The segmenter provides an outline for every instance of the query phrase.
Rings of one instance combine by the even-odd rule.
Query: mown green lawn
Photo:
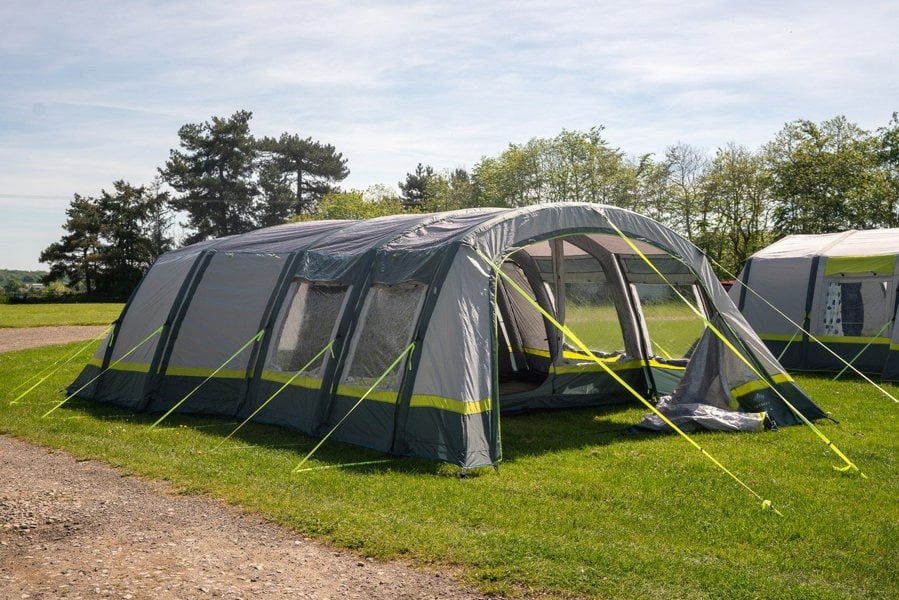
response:
[[[122,303],[75,303],[71,304],[0,304],[0,326],[9,328],[66,325],[100,325],[112,323],[119,315],[123,307]]]
[[[108,405],[72,400],[46,418],[41,416],[66,397],[58,391],[75,378],[83,361],[78,357],[14,405],[9,402],[35,381],[32,377],[82,347],[83,343],[0,354],[0,431],[102,461],[145,476],[166,479],[184,493],[214,495],[319,539],[377,558],[403,556],[417,563],[451,566],[485,592],[563,598],[899,598],[899,406],[862,382],[803,376],[799,381],[838,422],[819,422],[820,429],[865,472],[867,479],[833,470],[842,463],[810,429],[797,426],[759,434],[699,434],[694,437],[707,450],[785,515],[779,518],[678,436],[622,436],[646,412],[640,407],[541,413],[502,419],[504,459],[498,470],[479,468],[461,480],[458,468],[426,460],[393,458],[352,446],[327,441],[299,474],[291,471],[318,441],[283,429],[248,424],[234,437],[221,443],[237,424],[208,418],[170,417],[158,430],[148,427],[159,416],[134,414]]]

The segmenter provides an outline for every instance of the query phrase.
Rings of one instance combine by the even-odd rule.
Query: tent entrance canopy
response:
[[[684,239],[651,220],[623,209],[594,204],[564,203],[513,209],[477,209],[430,214],[407,214],[369,220],[296,223],[206,242],[166,254],[156,262],[130,299],[115,330],[72,386],[83,397],[149,411],[177,411],[255,420],[399,455],[429,457],[466,467],[496,464],[501,458],[499,411],[630,401],[626,391],[496,272],[501,269],[541,307],[599,352],[602,363],[646,395],[672,392],[672,398],[715,403],[721,410],[770,411],[785,425],[791,416],[769,387],[773,383],[817,418],[823,414],[787,377],[727,297],[701,253]],[[670,283],[699,306],[752,361],[754,371],[740,365],[673,293]]]
[[[517,285],[513,285],[503,278],[497,279],[497,363],[503,411],[603,403],[630,402],[634,400],[591,357],[565,339],[564,333],[543,317],[535,303],[569,329],[598,356],[647,398],[670,394],[683,375],[689,354],[706,326],[676,292],[696,303],[704,313],[708,305],[695,274],[684,264],[647,242],[634,242],[652,266],[616,234],[582,234],[536,243],[511,253],[502,265],[503,273]],[[662,271],[663,278],[653,268]]]

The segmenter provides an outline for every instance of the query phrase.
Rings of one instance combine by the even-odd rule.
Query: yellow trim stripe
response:
[[[861,336],[832,336],[820,337],[816,337],[819,341],[831,344],[846,344],[863,345],[867,344],[876,345],[886,345],[890,343],[890,339],[887,337],[878,337],[874,338]]]
[[[493,409],[492,400],[488,398],[477,401],[464,401],[436,396],[422,395],[413,395],[410,402],[410,408],[431,408],[468,416],[488,412]]]
[[[392,404],[396,404],[398,399],[398,392],[389,390],[378,390],[357,386],[340,384],[337,389],[337,395],[349,397],[370,399],[375,401]]]
[[[747,383],[731,389],[732,396],[736,399],[751,393],[770,388],[770,384],[763,380],[759,379]],[[793,382],[794,380],[789,374],[782,373],[772,375],[772,379],[775,384],[779,384]]]
[[[112,371],[130,372],[139,373],[149,373],[150,369],[150,364],[146,363],[130,363],[120,362],[118,363],[111,363],[107,370]],[[98,366],[100,366],[98,362]]]
[[[875,345],[885,345],[890,344],[890,337],[884,337],[846,336],[816,336],[817,341],[830,344],[843,344],[864,345],[868,344]],[[789,341],[794,339],[798,336],[793,336],[777,334],[763,334],[759,337],[764,341]]]
[[[253,374],[252,371],[248,373],[247,369],[220,369],[181,367],[170,367],[166,369],[166,375],[170,376],[193,377],[209,377],[219,379],[239,379],[252,378]]]
[[[319,378],[303,376],[295,376],[290,373],[277,371],[265,370],[262,374],[262,379],[270,382],[283,384],[288,383],[292,386],[301,387],[311,389],[320,389],[324,381]]]

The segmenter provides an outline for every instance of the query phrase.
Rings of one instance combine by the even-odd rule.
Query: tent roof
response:
[[[282,253],[305,251],[336,260],[374,250],[386,253],[403,253],[430,252],[438,246],[456,241],[473,244],[496,229],[539,235],[557,228],[570,228],[595,223],[599,211],[603,209],[624,213],[629,212],[600,205],[577,203],[562,203],[554,206],[541,205],[519,208],[478,208],[426,214],[398,214],[359,221],[341,220],[291,223],[257,230],[242,234],[202,242],[174,251],[173,255],[190,255],[206,250],[241,253]],[[624,241],[611,236],[603,245],[615,253],[633,253]],[[633,240],[643,253],[656,254],[662,251],[640,240]]]
[[[856,230],[836,233],[791,235],[787,236],[756,253],[752,258],[787,258],[823,256],[830,257],[899,255],[899,228],[892,229]]]

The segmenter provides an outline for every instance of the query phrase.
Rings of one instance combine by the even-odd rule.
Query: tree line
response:
[[[887,125],[870,132],[840,116],[817,124],[803,119],[786,124],[771,141],[755,151],[730,142],[711,154],[682,142],[668,147],[663,156],[629,156],[608,143],[600,126],[586,131],[563,131],[551,138],[533,138],[525,143],[513,143],[497,156],[482,158],[470,171],[462,168],[439,170],[421,163],[393,188],[379,183],[364,190],[342,190],[339,185],[349,174],[346,159],[331,145],[293,134],[257,139],[250,133],[251,112],[238,110],[233,116],[181,127],[179,149],[173,149],[152,185],[136,187],[119,180],[97,198],[75,197],[67,212],[66,235],[41,253],[41,261],[51,263],[50,281],[64,278],[84,292],[126,296],[158,255],[176,246],[171,231],[178,218],[189,233],[179,243],[190,243],[295,220],[367,218],[403,212],[428,212],[477,207],[515,207],[555,201],[579,201],[611,204],[648,215],[688,238],[711,258],[722,277],[732,277],[751,254],[784,235],[899,226],[899,118],[895,112]]]

